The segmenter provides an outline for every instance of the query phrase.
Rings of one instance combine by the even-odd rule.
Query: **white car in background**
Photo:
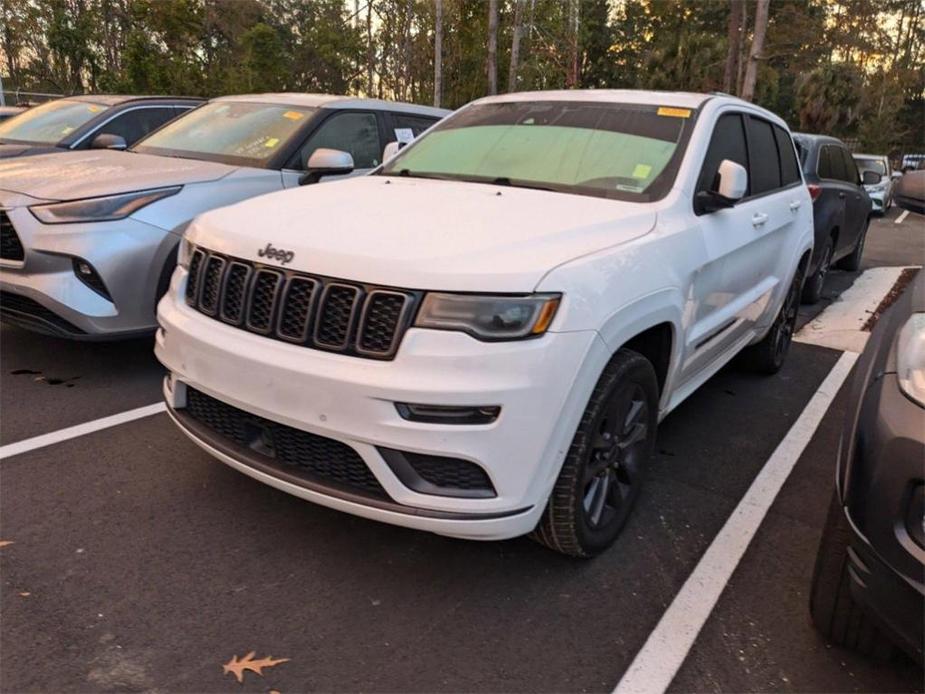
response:
[[[164,292],[175,264],[177,246],[185,224],[197,214],[258,195],[371,170],[380,164],[386,143],[410,139],[442,118],[448,111],[409,104],[312,94],[260,94],[216,98],[163,127],[124,152],[101,150],[21,157],[0,163],[0,319],[37,331],[77,339],[107,339],[148,333],[155,329],[155,305]]]
[[[862,177],[865,171],[872,171],[881,176],[880,182],[873,184],[865,184],[864,187],[873,203],[872,212],[884,215],[893,205],[893,187],[894,183],[891,165],[888,157],[884,155],[854,154],[854,159]]]
[[[169,371],[164,390],[171,417],[200,447],[245,474],[297,496],[360,516],[457,537],[496,540],[530,533],[557,551],[586,558],[611,545],[629,514],[653,452],[658,422],[743,349],[757,369],[773,374],[787,355],[813,239],[812,204],[785,121],[765,110],[736,98],[684,93],[578,90],[504,95],[475,101],[438,124],[371,175],[332,185],[268,195],[201,215],[189,226],[170,290],[159,305],[155,353]]]

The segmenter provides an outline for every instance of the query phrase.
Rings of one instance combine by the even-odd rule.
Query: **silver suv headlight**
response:
[[[174,186],[154,190],[138,191],[130,193],[55,203],[36,205],[29,208],[33,215],[40,221],[46,224],[57,224],[100,221],[110,221],[123,219],[144,207],[156,201],[177,194],[183,186]]]
[[[415,327],[461,331],[481,340],[490,341],[513,340],[538,336],[545,333],[552,322],[561,299],[561,294],[536,294],[521,296],[454,294],[449,293],[428,293],[424,299],[415,322]]]
[[[898,336],[896,358],[897,377],[900,389],[911,399],[925,408],[925,313],[914,313],[905,323]]]

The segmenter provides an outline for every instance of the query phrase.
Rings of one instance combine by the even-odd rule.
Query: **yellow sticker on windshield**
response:
[[[264,146],[268,148],[272,148],[276,146],[279,142],[279,138],[270,138],[265,142]]]
[[[294,111],[288,111],[282,114],[284,117],[291,120],[297,120],[301,119],[304,115],[303,113]]]
[[[665,116],[683,118],[689,118],[691,114],[691,110],[689,109],[668,107],[659,107],[657,113],[660,116]]]
[[[95,113],[99,112],[102,109],[98,106],[94,105],[88,105],[88,107],[87,107],[90,112]]]
[[[644,179],[648,177],[651,172],[652,168],[650,165],[641,164],[637,164],[634,169],[632,173],[632,177],[636,179]]]

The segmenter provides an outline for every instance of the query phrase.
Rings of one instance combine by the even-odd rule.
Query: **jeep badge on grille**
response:
[[[267,243],[266,247],[258,250],[258,256],[280,261],[282,265],[285,265],[292,261],[294,257],[294,252],[281,249],[274,248],[271,243]]]

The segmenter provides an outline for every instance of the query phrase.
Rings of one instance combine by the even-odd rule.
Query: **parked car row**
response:
[[[454,537],[489,540],[525,535],[569,556],[594,557],[614,543],[635,502],[653,454],[659,422],[735,356],[765,375],[779,371],[790,348],[799,301],[818,299],[829,265],[859,266],[872,205],[864,186],[880,184],[881,173],[859,169],[843,143],[828,137],[791,134],[785,122],[765,109],[725,95],[576,90],[503,95],[476,101],[452,113],[424,107],[345,97],[283,94],[222,97],[198,106],[134,142],[90,118],[68,121],[71,105],[31,111],[0,126],[0,142],[19,132],[21,152],[0,165],[0,318],[34,330],[82,340],[136,335],[156,328],[155,353],[168,370],[163,390],[170,417],[195,444],[242,473],[303,499],[359,516]],[[93,150],[38,156],[32,146]],[[79,110],[104,99],[68,100]],[[31,142],[24,132],[43,132],[48,142]]]

